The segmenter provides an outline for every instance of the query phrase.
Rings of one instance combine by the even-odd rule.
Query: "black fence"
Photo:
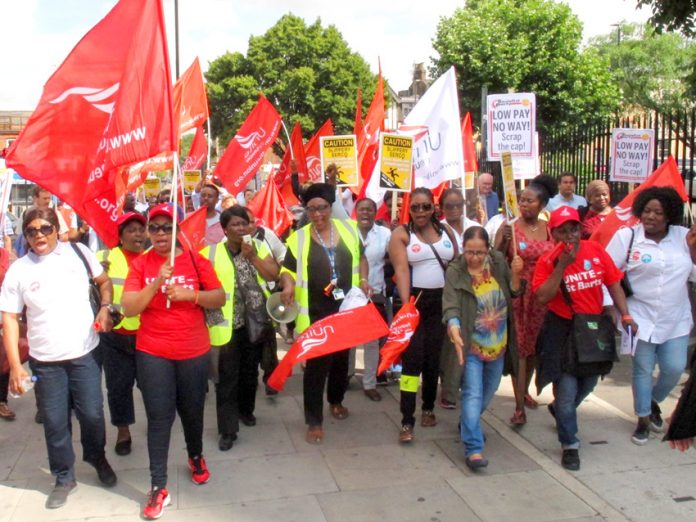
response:
[[[595,178],[609,181],[610,169],[611,134],[613,128],[646,128],[654,130],[655,138],[653,154],[653,170],[671,154],[676,160],[692,204],[696,198],[696,159],[694,152],[696,141],[696,110],[692,109],[672,114],[664,114],[652,112],[608,119],[601,125],[588,126],[547,133],[539,135],[540,163],[542,172],[558,178],[562,172],[570,172],[578,177],[578,193],[583,194],[587,183]],[[612,183],[612,205],[618,202],[628,193],[628,183]],[[500,164],[480,158],[480,170],[500,174]]]

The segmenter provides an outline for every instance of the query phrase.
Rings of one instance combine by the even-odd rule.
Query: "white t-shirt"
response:
[[[27,306],[29,355],[40,361],[60,361],[79,358],[98,346],[98,337],[93,328],[94,319],[89,300],[87,272],[83,263],[68,243],[58,242],[55,249],[48,255],[38,256],[31,252],[14,262],[9,268],[0,292],[0,311],[19,314]],[[100,276],[104,270],[93,253],[85,245],[77,244],[86,258],[95,277]]]
[[[626,263],[627,250],[631,241],[631,232],[628,227],[618,231],[605,249],[619,269],[625,272],[634,294],[627,299],[629,312],[638,325],[638,339],[648,342],[660,344],[674,338],[689,334],[693,324],[689,302],[687,282],[694,270],[686,240],[687,228],[680,226],[669,226],[667,236],[658,243],[645,237],[643,225],[634,226],[634,237],[628,263]]]
[[[444,288],[445,283],[444,270],[429,244],[421,241],[413,231],[410,235],[409,243],[407,247],[407,256],[409,264],[412,268],[412,286],[416,288],[433,289],[440,288]],[[448,234],[443,231],[440,239],[432,245],[438,253],[445,264],[454,258],[454,246],[450,240]]]

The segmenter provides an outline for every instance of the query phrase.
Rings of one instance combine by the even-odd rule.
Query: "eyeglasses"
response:
[[[484,257],[489,253],[486,251],[480,251],[464,250],[463,253],[464,255],[469,256]]]
[[[433,204],[431,203],[425,203],[423,204],[411,204],[410,207],[410,211],[413,212],[428,212],[433,210]]]
[[[37,236],[40,232],[44,236],[50,235],[54,230],[54,225],[46,224],[39,227],[27,227],[24,232],[26,236],[33,238]]]
[[[242,220],[243,221],[238,221],[234,222],[230,221],[227,226],[228,227],[236,228],[241,227],[248,227],[250,222],[246,222]]]
[[[167,234],[172,234],[174,228],[172,224],[165,224],[159,225],[152,223],[148,225],[148,230],[150,234],[156,234],[160,232]]]
[[[461,202],[457,203],[445,203],[443,207],[447,210],[459,209],[463,209],[464,205],[464,202]]]
[[[322,213],[327,211],[330,209],[331,205],[326,204],[324,205],[314,206],[310,206],[306,207],[306,211],[311,214],[316,213]]]

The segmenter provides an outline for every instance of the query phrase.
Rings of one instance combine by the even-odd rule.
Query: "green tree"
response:
[[[638,108],[668,112],[673,112],[693,103],[693,96],[689,92],[688,80],[696,54],[696,45],[679,34],[672,32],[658,34],[650,25],[632,24],[623,24],[610,34],[593,38],[589,45],[609,61],[613,78],[621,90],[623,108],[627,110]]]
[[[655,26],[658,32],[666,31],[680,31],[687,36],[693,36],[696,23],[696,0],[637,0],[637,7],[650,6],[654,15],[648,20]]]
[[[300,17],[287,13],[263,35],[250,37],[247,55],[229,52],[211,62],[206,75],[213,133],[225,143],[233,136],[255,104],[261,91],[274,104],[289,128],[298,120],[301,124],[306,137],[313,133],[327,118],[331,118],[337,133],[352,133],[357,89],[362,88],[364,109],[368,107],[376,85],[376,77],[371,73],[368,65],[360,55],[351,51],[341,34],[334,26],[322,27],[320,19],[308,26]]]
[[[431,72],[437,76],[454,64],[457,70],[461,102],[464,110],[480,114],[481,88],[487,84],[489,93],[520,92],[535,92],[537,99],[537,124],[541,131],[593,123],[607,116],[618,107],[619,92],[608,71],[608,63],[593,48],[581,52],[582,25],[567,5],[548,0],[468,0],[465,7],[456,9],[452,16],[441,18],[433,43],[434,49],[439,53]]]

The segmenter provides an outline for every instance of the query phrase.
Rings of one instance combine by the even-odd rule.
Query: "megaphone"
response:
[[[288,323],[294,320],[297,316],[299,312],[299,308],[296,302],[294,302],[290,305],[286,305],[281,302],[281,293],[273,293],[267,300],[266,305],[266,309],[271,319],[279,323]]]

